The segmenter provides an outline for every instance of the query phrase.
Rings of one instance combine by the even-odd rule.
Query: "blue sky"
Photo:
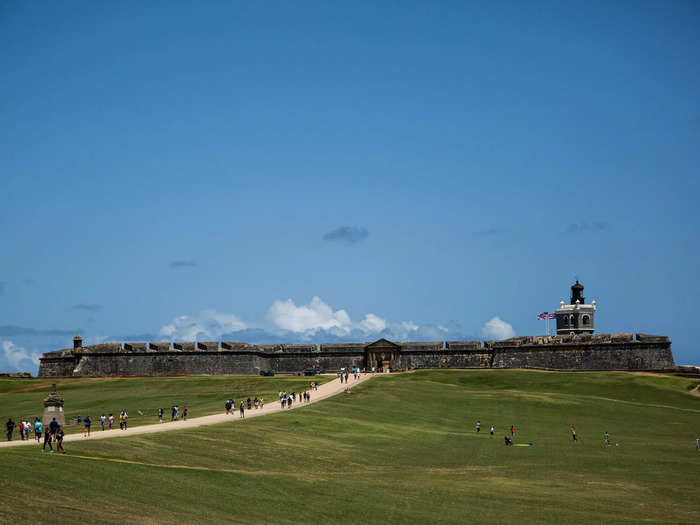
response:
[[[700,363],[691,301],[700,294],[697,196],[700,189],[700,8],[696,2],[517,2],[177,3],[9,3],[0,6],[0,185],[0,369],[35,370],[37,353],[70,345],[70,334],[80,328],[87,343],[138,336],[162,338],[245,336],[252,340],[327,340],[331,338],[451,338],[543,333],[536,314],[567,298],[574,276],[583,281],[587,298],[598,300],[597,331],[662,333],[671,336],[677,363]]]

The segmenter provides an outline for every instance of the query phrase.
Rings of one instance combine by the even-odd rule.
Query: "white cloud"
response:
[[[315,295],[308,304],[297,304],[291,299],[274,301],[266,313],[267,326],[257,325],[259,329],[254,337],[258,339],[266,339],[260,334],[265,334],[271,339],[288,338],[290,342],[296,340],[310,340],[327,337],[331,340],[368,341],[382,336],[399,341],[443,340],[451,337],[462,338],[463,334],[461,327],[453,321],[441,325],[423,324],[419,325],[411,321],[391,322],[373,313],[367,313],[359,322],[354,322],[345,309],[335,309]],[[162,337],[172,340],[217,340],[224,334],[256,327],[244,323],[236,315],[207,310],[195,315],[185,315],[177,317],[170,323],[162,327],[159,332]]]
[[[236,316],[232,314],[223,313],[212,310],[204,310],[197,315],[191,316],[184,315],[177,317],[169,324],[162,327],[159,332],[160,335],[172,340],[178,339],[191,341],[195,340],[216,339],[226,333],[246,329],[247,325]]]
[[[7,340],[0,341],[0,347],[5,361],[14,369],[19,369],[30,364],[34,365],[38,365],[41,353],[37,352],[31,352],[24,348],[18,346],[12,342]]]
[[[359,328],[368,333],[376,333],[381,332],[386,329],[387,324],[385,320],[375,315],[370,313],[371,314],[366,314],[365,318],[359,324]]]
[[[510,324],[496,316],[489,320],[482,328],[482,335],[487,339],[496,339],[498,340],[507,339],[515,336],[515,332],[513,328]]]
[[[291,331],[296,333],[309,332],[313,333],[320,330],[326,330],[341,335],[348,333],[353,327],[349,316],[345,310],[334,310],[318,297],[314,296],[309,304],[297,306],[291,299],[284,301],[276,300],[268,310],[267,317],[278,329]]]

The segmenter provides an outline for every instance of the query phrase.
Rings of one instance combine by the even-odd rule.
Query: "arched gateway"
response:
[[[364,357],[364,364],[366,369],[375,369],[379,371],[397,370],[402,368],[401,357],[401,346],[383,338],[365,346]]]

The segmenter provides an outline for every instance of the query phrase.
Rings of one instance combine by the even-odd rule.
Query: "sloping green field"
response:
[[[16,524],[19,513],[26,521],[45,520],[48,507],[58,522],[109,523],[469,523],[700,523],[700,453],[695,452],[695,439],[700,433],[700,399],[688,393],[698,380],[627,373],[564,373],[508,370],[492,371],[427,371],[378,377],[340,396],[285,413],[201,428],[117,439],[71,443],[66,455],[39,453],[36,447],[0,449],[0,519]],[[504,447],[503,436],[512,423],[517,427],[515,443],[533,442],[533,447]],[[572,443],[568,425],[575,424],[581,441]],[[604,431],[610,432],[612,447],[603,446]],[[143,379],[143,381],[179,381],[187,378]],[[498,431],[492,439],[487,432],[492,423]],[[482,422],[482,432],[477,436],[473,424]],[[202,378],[201,388],[207,392],[207,378]],[[99,385],[91,395],[100,396]]]
[[[240,401],[261,396],[268,402],[276,401],[280,390],[288,392],[298,392],[308,388],[309,381],[313,380],[321,384],[334,378],[333,376],[318,376],[312,377],[282,376],[266,377],[252,376],[215,376],[94,378],[22,379],[0,379],[0,421],[3,425],[10,416],[18,423],[21,417],[32,421],[43,414],[43,400],[51,390],[51,383],[57,383],[57,389],[65,401],[66,421],[74,420],[73,425],[67,425],[66,431],[70,433],[82,431],[82,426],[75,421],[78,416],[90,415],[93,421],[93,431],[100,428],[99,419],[102,414],[115,416],[115,426],[119,413],[123,408],[129,414],[129,427],[158,423],[157,408],[164,408],[164,418],[170,420],[170,407],[177,404],[180,408],[187,406],[191,417],[225,412],[224,403],[229,397]]]

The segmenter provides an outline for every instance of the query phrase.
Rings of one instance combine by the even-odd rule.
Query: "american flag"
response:
[[[537,315],[537,319],[541,320],[550,319],[554,319],[555,317],[555,315],[547,312],[542,312]]]

